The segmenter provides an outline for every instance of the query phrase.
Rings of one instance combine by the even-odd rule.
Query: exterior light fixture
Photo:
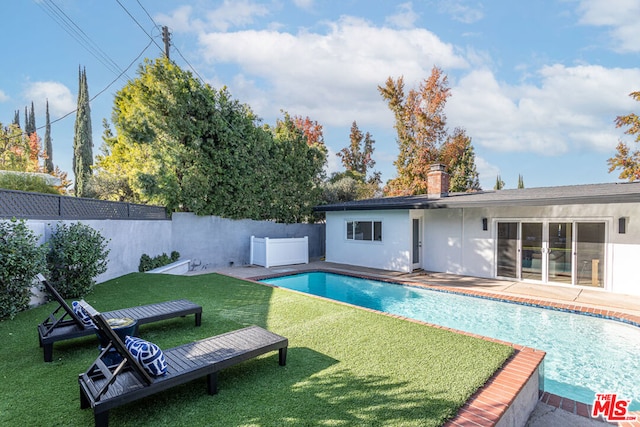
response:
[[[620,217],[618,220],[618,226],[619,234],[625,234],[626,232],[626,217]]]
[[[488,229],[488,219],[486,218],[482,218],[482,229],[483,231],[487,231]]]

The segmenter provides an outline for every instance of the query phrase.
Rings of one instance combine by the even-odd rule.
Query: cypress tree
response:
[[[14,118],[13,123],[19,127],[20,127],[20,112],[19,110],[15,110]]]
[[[27,130],[27,134],[30,135],[36,132],[35,114],[34,109],[34,104],[32,100],[31,105],[29,120]]]
[[[505,184],[502,180],[499,174],[498,176],[497,174],[496,183],[494,187],[494,190],[501,190],[503,189]]]
[[[44,142],[45,156],[45,171],[50,174],[54,172],[54,167],[52,157],[52,146],[51,133],[50,118],[48,100],[47,98],[46,105],[46,121]]]
[[[88,88],[86,74],[86,69],[79,70],[79,87],[74,137],[74,147],[73,166],[75,177],[75,196],[82,197],[85,192],[85,186],[92,172],[91,167],[93,163],[93,155],[92,151],[93,147]]]
[[[518,189],[523,189],[525,188],[523,180],[523,176],[521,175],[519,175],[518,182]]]

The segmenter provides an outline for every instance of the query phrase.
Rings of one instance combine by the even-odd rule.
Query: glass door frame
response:
[[[578,233],[578,224],[591,223],[597,223],[604,224],[603,249],[602,284],[598,289],[605,289],[607,273],[609,233],[611,223],[608,219],[540,218],[493,218],[494,240],[494,254],[495,258],[494,269],[494,276],[498,278],[513,279],[527,282],[576,286],[584,286],[579,282],[580,274],[577,261],[581,255],[578,252],[578,244],[580,237]],[[551,264],[550,255],[557,252],[557,248],[551,248],[550,224],[559,225],[565,224],[570,225],[571,242],[565,250],[570,254],[570,268],[571,278],[569,282],[565,280],[551,280],[558,276],[552,275],[557,270],[550,268]],[[517,224],[517,237],[515,258],[516,262],[515,271],[515,276],[498,276],[498,266],[502,264],[498,258],[500,255],[498,229],[498,223]],[[540,246],[540,260],[536,270],[539,268],[540,279],[523,277],[523,269],[525,262],[523,248],[524,244],[523,231],[523,224],[541,224],[542,232]],[[528,268],[533,267],[533,258],[526,260],[532,262]],[[568,231],[564,230],[565,236]]]

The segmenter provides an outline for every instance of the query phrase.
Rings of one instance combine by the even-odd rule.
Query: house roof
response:
[[[317,206],[313,210],[322,211],[375,210],[400,209],[437,209],[506,206],[540,206],[578,204],[596,204],[629,203],[640,202],[640,182],[626,182],[622,183],[612,183],[516,189],[483,191],[468,193],[450,193],[447,197],[435,198],[429,198],[426,194],[422,195],[377,198]]]

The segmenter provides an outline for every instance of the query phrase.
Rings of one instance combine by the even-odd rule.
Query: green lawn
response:
[[[336,426],[359,425],[404,426],[438,426],[455,414],[468,397],[492,375],[513,352],[510,347],[409,322],[288,291],[214,274],[195,276],[172,276],[134,273],[101,284],[85,299],[101,311],[181,298],[189,299],[203,306],[202,327],[195,327],[193,316],[141,326],[140,336],[166,348],[254,324],[262,326],[289,339],[287,366],[279,367],[276,352],[222,371],[218,378],[219,394],[207,395],[204,378],[110,411],[110,426]],[[93,411],[80,409],[77,375],[87,369],[97,355],[97,339],[90,337],[55,344],[53,363],[44,363],[36,327],[54,307],[49,304],[18,314],[15,319],[0,322],[0,426],[87,426],[93,423]]]

